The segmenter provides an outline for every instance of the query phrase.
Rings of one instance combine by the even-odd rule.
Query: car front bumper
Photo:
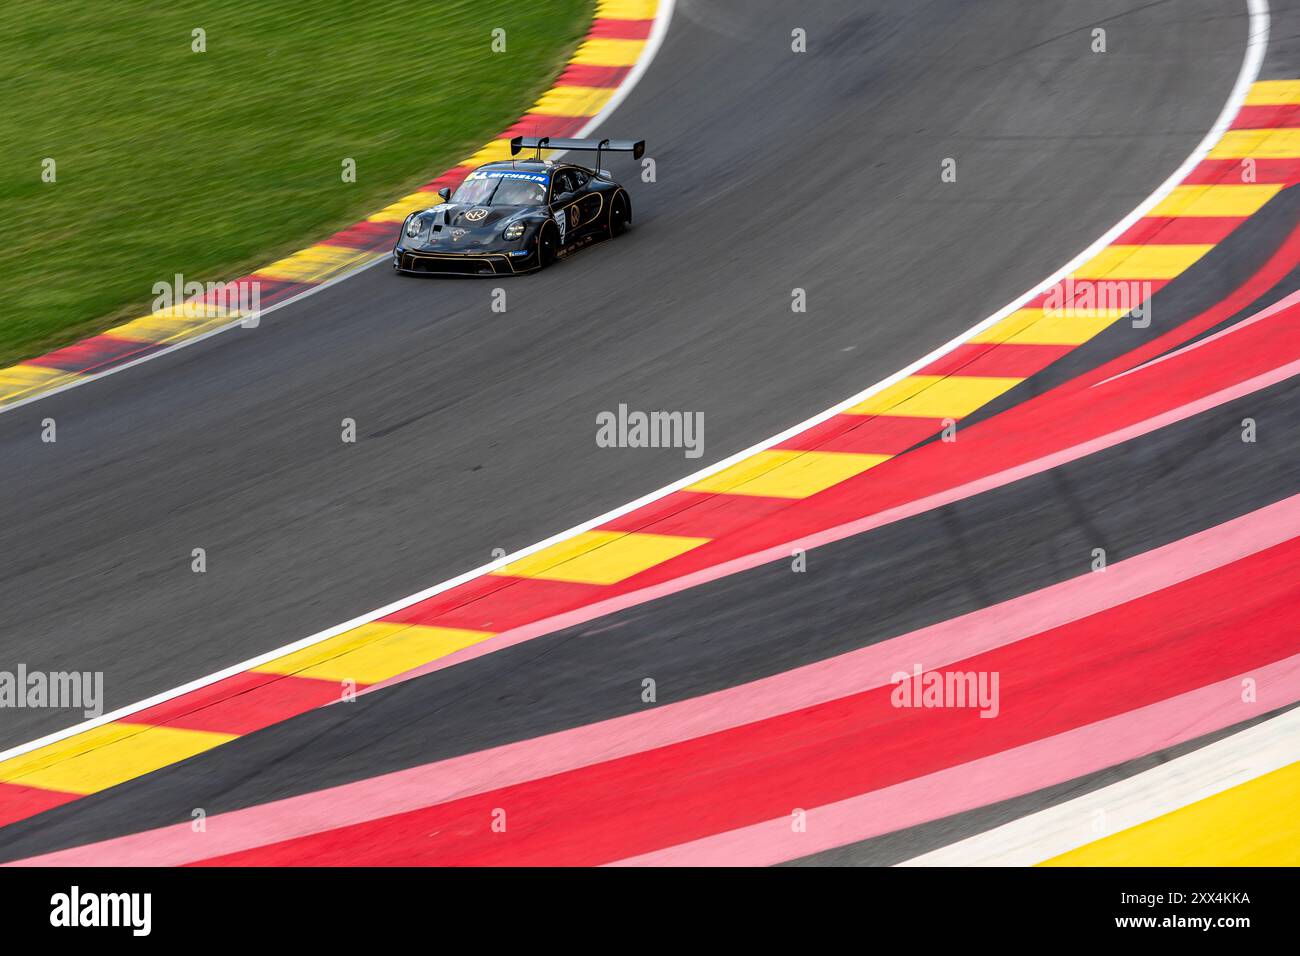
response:
[[[517,251],[527,253],[519,256],[510,252],[457,253],[411,250],[398,246],[393,250],[392,265],[396,271],[410,274],[479,276],[488,275],[510,275],[533,271],[538,267],[537,254],[531,249]]]

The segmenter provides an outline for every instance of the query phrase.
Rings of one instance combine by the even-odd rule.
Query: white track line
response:
[[[340,624],[112,712],[1,752],[0,762],[154,706],[384,617],[626,514],[681,489],[818,424],[895,383],[946,354],[970,338],[1014,312],[1027,301],[1059,281],[1111,243],[1166,196],[1200,162],[1228,128],[1260,71],[1268,38],[1268,0],[1247,0],[1251,20],[1246,52],[1238,77],[1216,122],[1186,160],[1156,190],[1109,231],[1048,277],[995,313],[912,364],[826,410],[763,441],[640,498],[513,553]],[[652,58],[662,41],[675,0],[664,0],[643,58]]]
[[[1030,866],[1159,817],[1300,761],[1300,709],[1296,709],[1127,779],[942,848],[902,862],[898,866]],[[1104,833],[1093,829],[1094,821],[1106,821]]]

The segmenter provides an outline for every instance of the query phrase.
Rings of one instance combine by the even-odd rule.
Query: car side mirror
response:
[[[568,204],[573,200],[574,196],[573,192],[566,192],[554,198],[552,204],[554,206],[562,206]]]
[[[443,187],[438,190],[437,195],[445,202],[450,202],[451,190],[449,187]]]

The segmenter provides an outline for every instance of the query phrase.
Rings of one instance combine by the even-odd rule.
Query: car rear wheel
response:
[[[630,218],[629,205],[626,195],[620,191],[616,193],[611,203],[608,230],[611,238],[621,235],[625,231]]]

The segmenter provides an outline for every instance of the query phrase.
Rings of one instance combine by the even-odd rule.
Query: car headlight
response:
[[[421,229],[421,221],[419,215],[412,215],[407,219],[404,231],[407,238],[413,238],[417,236]]]
[[[503,234],[503,238],[508,241],[519,239],[523,234],[526,227],[524,222],[512,222],[506,228]]]

